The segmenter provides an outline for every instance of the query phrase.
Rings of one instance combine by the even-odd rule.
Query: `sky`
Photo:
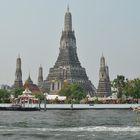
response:
[[[42,65],[44,78],[45,80],[49,72],[49,68],[53,66],[58,56],[60,44],[60,39],[62,31],[64,28],[64,15],[67,9],[68,4],[72,15],[73,27],[77,41],[77,53],[82,66],[86,69],[87,74],[92,83],[97,87],[99,79],[99,74],[100,58],[103,54],[109,67],[110,80],[112,80],[118,76],[116,75],[123,75],[129,79],[140,77],[140,13],[140,0],[0,0],[0,84],[4,84],[13,85],[15,78],[16,60],[19,54],[22,61],[22,71],[23,83],[27,79],[30,72],[31,79],[37,84],[38,70],[39,66]]]

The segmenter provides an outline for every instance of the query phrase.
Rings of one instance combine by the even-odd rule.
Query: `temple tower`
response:
[[[17,87],[23,87],[22,79],[22,75],[21,64],[21,60],[20,55],[17,59],[16,64],[16,68],[15,77],[14,86]]]
[[[38,86],[40,86],[43,82],[43,70],[42,66],[39,67],[38,78]]]
[[[50,68],[48,76],[46,80],[45,81],[45,85],[46,83],[47,87],[51,94],[55,94],[63,87],[65,83],[69,83],[69,84],[73,83],[77,83],[83,86],[83,87],[88,95],[89,93],[92,97],[95,93],[95,89],[96,90],[94,86],[88,78],[86,73],[85,68],[82,67],[78,58],[77,53],[76,40],[74,31],[72,29],[72,16],[69,10],[69,6],[67,9],[67,12],[65,13],[64,22],[64,31],[62,31],[60,42],[59,54],[56,62],[53,68]]]
[[[103,55],[102,56],[100,60],[100,64],[99,77],[99,82],[97,92],[97,96],[100,97],[106,97],[111,95],[111,87],[109,75],[109,69],[107,65],[105,65],[105,59]]]

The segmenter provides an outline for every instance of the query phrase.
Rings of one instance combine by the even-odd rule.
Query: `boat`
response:
[[[14,104],[10,106],[0,107],[0,110],[4,110],[7,111],[5,110],[10,111],[37,111],[41,110],[37,107],[24,107],[19,104]]]
[[[133,111],[136,113],[140,113],[140,107],[135,107],[137,108],[133,108]]]

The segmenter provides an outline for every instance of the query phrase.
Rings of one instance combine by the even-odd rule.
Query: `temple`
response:
[[[82,67],[78,58],[77,53],[76,39],[74,31],[72,29],[72,16],[69,10],[69,6],[67,9],[67,12],[65,13],[64,24],[64,31],[62,31],[60,42],[59,54],[54,66],[51,69],[50,67],[49,73],[46,79],[43,84],[46,87],[50,94],[55,94],[63,87],[65,83],[70,83],[68,84],[75,83],[79,84],[83,87],[87,94],[88,94],[92,96],[94,95],[96,90],[94,86],[88,78],[85,68]]]
[[[33,82],[30,76],[30,74],[29,74],[28,79],[25,81],[24,85],[24,89],[28,89],[34,94],[41,92],[40,91],[39,87],[35,84]]]

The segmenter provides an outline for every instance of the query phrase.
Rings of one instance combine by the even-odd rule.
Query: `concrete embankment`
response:
[[[87,110],[91,109],[95,110],[108,109],[127,109],[139,107],[139,104],[46,104],[46,110]],[[0,110],[22,111],[33,111],[44,110],[44,104],[42,104],[40,105],[40,109],[39,109],[39,105],[37,104],[25,104],[23,107],[13,106],[10,104],[0,104]]]
[[[74,105],[68,104],[47,104],[46,107],[47,110],[60,110],[58,109],[63,110],[67,110],[71,109],[76,110],[86,110],[91,109],[95,110],[104,109],[127,109],[139,107],[139,104],[72,104]],[[44,105],[42,103],[41,105],[41,109],[44,109]]]

